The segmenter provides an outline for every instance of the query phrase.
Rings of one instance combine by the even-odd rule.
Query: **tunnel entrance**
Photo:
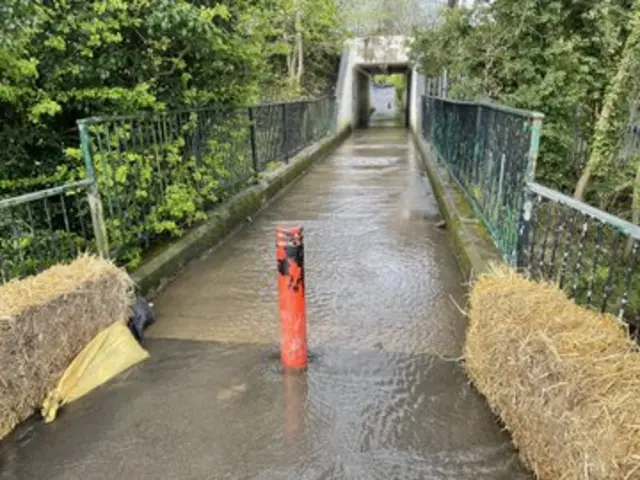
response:
[[[411,96],[411,71],[406,64],[403,65],[369,65],[356,67],[355,80],[356,84],[354,89],[357,120],[356,124],[358,128],[383,127],[409,127],[409,100]]]

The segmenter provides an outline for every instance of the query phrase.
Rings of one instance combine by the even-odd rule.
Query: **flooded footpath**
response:
[[[407,131],[399,128],[359,130],[325,160],[314,165],[309,173],[229,240],[193,263],[156,299],[157,323],[148,330],[146,346],[153,357],[105,386],[65,408],[53,425],[25,425],[0,447],[0,479],[368,479],[529,479],[509,441],[480,395],[471,388],[458,363],[466,324],[456,304],[463,304],[465,291],[445,229],[438,229],[438,207]],[[306,374],[284,375],[279,371],[275,231],[276,225],[304,226],[308,329],[311,360]]]

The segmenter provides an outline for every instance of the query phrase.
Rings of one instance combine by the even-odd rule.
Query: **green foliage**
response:
[[[49,196],[34,200],[26,204],[20,204],[0,210],[0,281],[34,274],[54,264],[72,259],[79,253],[92,250],[90,217],[83,190],[79,190],[69,190],[59,195]]]
[[[377,75],[373,77],[374,83],[378,85],[392,85],[395,89],[396,102],[399,106],[403,106],[403,102],[405,101],[405,96],[407,88],[406,83],[406,76],[401,74],[392,74],[390,75]]]
[[[574,192],[575,198],[582,199],[592,177],[599,176],[601,180],[607,181],[614,177],[619,177],[619,164],[616,157],[624,138],[632,116],[633,105],[637,100],[640,93],[640,0],[636,0],[630,14],[629,31],[621,56],[613,76],[606,88],[603,105],[596,122],[591,147],[591,153]],[[637,169],[640,169],[640,164],[636,160],[621,180],[628,180],[635,177]]]
[[[254,18],[257,30],[263,33],[264,55],[267,60],[268,67],[262,71],[261,92],[263,100],[293,100],[301,97],[310,98],[326,94],[335,84],[342,46],[347,34],[342,26],[343,22],[338,0],[265,0],[263,8]]]
[[[421,0],[396,0],[392,3],[387,0],[338,0],[340,10],[349,29],[361,36],[398,34],[405,35],[415,27],[423,27],[432,25],[442,9],[446,7],[446,3]]]
[[[625,314],[630,318],[634,316],[640,314],[640,280],[637,275],[633,276],[627,292],[627,286],[626,279],[621,273],[619,265],[612,266],[606,265],[599,265],[595,272],[588,272],[580,276],[577,280],[576,284],[575,297],[577,301],[584,301],[587,297],[588,291],[591,290],[592,294],[592,306],[599,309],[604,301],[607,294],[607,285],[611,276],[614,280],[609,288],[612,290],[608,293],[607,311],[615,315],[618,313],[619,304],[615,301],[622,297],[626,291],[628,296]],[[572,282],[568,282],[564,287],[565,292],[569,295],[573,295],[573,286]],[[610,252],[604,251],[605,258]]]
[[[252,105],[263,99],[297,98],[327,91],[334,81],[344,36],[336,0],[92,0],[81,2],[66,0],[3,0],[0,4],[0,119],[0,198],[36,191],[87,177],[75,122],[85,117],[136,114],[136,120],[94,123],[90,132],[98,185],[104,204],[109,242],[118,260],[134,268],[149,247],[180,234],[204,219],[206,210],[241,189],[254,175],[246,110],[218,110],[210,106]],[[0,254],[5,262],[15,262],[9,277],[33,271],[44,262],[33,257],[32,245],[45,249],[46,235],[72,235],[63,218],[37,218],[26,232],[2,231]],[[301,73],[292,83],[287,63],[301,44]],[[66,258],[67,251],[56,252],[50,245],[52,262]],[[87,236],[80,234],[64,244],[79,244]],[[186,107],[192,114],[165,114]],[[304,129],[312,128],[315,122],[306,122]],[[20,218],[29,219],[26,210]]]
[[[90,246],[86,239],[77,233],[61,230],[53,232],[47,229],[39,229],[28,232],[24,232],[18,236],[14,237],[4,235],[0,237],[0,280],[22,277],[35,274],[42,270],[58,263],[74,258],[78,253],[88,251]]]
[[[211,109],[187,114],[159,114],[140,119],[124,121],[106,121],[90,127],[94,163],[99,187],[105,207],[106,225],[111,248],[118,260],[131,268],[138,266],[146,249],[166,239],[179,237],[188,228],[206,219],[206,211],[220,201],[237,192],[253,175],[249,137],[248,118],[241,114],[223,114]]]
[[[243,102],[257,98],[257,84],[262,64],[259,39],[249,32],[246,22],[238,21],[237,11],[221,3],[207,6],[183,0],[139,0],[132,2],[120,0],[94,0],[89,2],[8,0],[0,11],[3,21],[0,50],[0,113],[4,120],[0,133],[0,142],[7,146],[0,155],[0,163],[3,179],[16,179],[55,174],[59,167],[67,162],[62,153],[65,148],[77,146],[76,118],[111,112],[124,113],[145,110],[162,110],[168,107],[187,104]]]
[[[5,0],[0,7],[0,142],[4,146],[0,156],[0,181],[55,176],[61,166],[79,167],[78,160],[64,156],[65,149],[77,147],[77,118],[115,113],[120,114],[208,104],[252,104],[265,97],[278,98],[329,89],[343,37],[334,0],[295,2],[291,0],[222,0],[215,2],[200,0],[94,0],[83,2],[64,0]],[[294,30],[301,30],[305,47],[305,72],[297,89],[283,79]],[[301,4],[303,17],[296,24],[293,12]]]
[[[280,167],[281,163],[276,161],[270,161],[272,162],[268,162],[265,167],[265,171],[270,172],[268,171],[273,171]]]
[[[542,111],[545,115],[540,155],[537,168],[537,179],[550,186],[566,192],[573,192],[578,172],[572,160],[576,128],[588,139],[593,130],[596,113],[600,111],[606,86],[615,73],[627,33],[629,0],[591,0],[583,2],[564,2],[560,0],[524,0],[520,2],[497,0],[490,4],[471,9],[455,9],[445,12],[444,21],[439,27],[420,32],[411,47],[411,55],[420,65],[427,76],[439,75],[445,68],[451,83],[450,94],[455,98],[490,100],[521,108]],[[577,121],[576,109],[580,106],[585,113]]]

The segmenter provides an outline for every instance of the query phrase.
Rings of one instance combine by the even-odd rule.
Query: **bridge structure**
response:
[[[344,46],[335,98],[251,107],[232,111],[202,110],[145,117],[92,118],[79,122],[88,174],[86,180],[0,202],[3,218],[34,218],[46,227],[58,221],[64,227],[48,240],[36,266],[22,264],[27,236],[35,246],[34,228],[21,231],[13,221],[2,245],[14,255],[0,260],[6,280],[66,259],[84,245],[129,267],[133,277],[155,303],[157,321],[147,332],[145,344],[152,358],[67,408],[51,427],[27,425],[0,445],[5,478],[261,478],[270,479],[391,478],[422,479],[531,478],[482,397],[469,384],[458,364],[467,324],[462,311],[468,279],[494,261],[506,262],[534,277],[554,280],[577,300],[634,322],[637,318],[639,228],[535,183],[535,166],[544,115],[502,106],[447,98],[446,79],[425,79],[408,58],[405,35],[373,35],[350,39]],[[279,367],[275,244],[276,226],[304,227],[310,363],[305,373],[284,376]],[[145,220],[180,181],[202,189],[221,164],[226,176],[216,176],[216,201],[201,200],[207,213],[168,245],[158,244],[168,236],[147,229]],[[370,128],[370,77],[381,72],[407,75],[407,105],[400,125]],[[139,162],[140,172],[124,181],[103,180],[128,158]],[[149,195],[137,195],[130,186],[141,181]],[[176,144],[189,162],[175,164]],[[138,262],[121,252],[141,251]]]
[[[373,126],[370,101],[372,75],[394,73],[404,75],[407,88],[403,125],[414,133],[425,155],[434,161],[425,163],[431,182],[437,185],[451,183],[457,192],[452,197],[453,202],[463,200],[488,232],[495,253],[484,251],[483,257],[496,257],[536,278],[555,282],[577,301],[613,314],[637,328],[640,324],[640,279],[635,271],[638,260],[640,228],[536,182],[535,169],[545,114],[481,101],[463,101],[450,98],[446,71],[439,78],[425,78],[408,55],[409,36],[400,34],[386,35],[375,34],[356,38],[346,42],[341,60],[336,102],[337,128],[365,128]],[[478,243],[479,232],[459,232],[459,239],[454,231],[454,243]],[[440,208],[454,210],[441,198]],[[483,262],[476,262],[475,270],[484,270]],[[438,14],[431,17],[433,24],[438,22]],[[462,261],[470,268],[469,258]]]

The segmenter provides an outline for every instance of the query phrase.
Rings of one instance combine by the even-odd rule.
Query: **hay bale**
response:
[[[111,263],[91,256],[84,256],[67,265],[57,265],[37,275],[0,286],[0,439],[40,407],[47,393],[54,387],[64,371],[73,359],[98,332],[117,321],[127,321],[133,296],[133,284],[128,275]]]
[[[638,479],[640,474],[640,355],[637,345],[629,339],[626,328],[610,315],[601,315],[576,305],[553,285],[532,282],[503,267],[480,277],[472,290],[470,301],[470,321],[464,352],[467,374],[510,432],[523,460],[541,480],[572,479]]]

